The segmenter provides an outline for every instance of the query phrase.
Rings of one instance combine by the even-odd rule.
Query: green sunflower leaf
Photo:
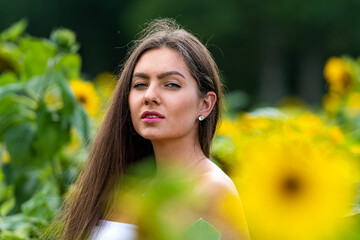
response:
[[[12,198],[6,201],[1,205],[0,210],[1,216],[5,216],[12,210],[15,205],[15,200],[16,199]]]
[[[25,19],[23,19],[13,24],[8,28],[4,30],[4,31],[0,33],[0,41],[14,41],[19,38],[19,36],[23,33],[26,28],[28,24],[28,21]]]
[[[63,74],[64,73],[66,77],[70,79],[74,79],[79,78],[81,70],[81,58],[78,54],[74,54],[70,53],[72,54],[64,54],[59,60],[55,67],[56,70],[61,70]]]
[[[221,236],[221,232],[217,231],[215,227],[211,225],[206,221],[201,218],[191,226],[185,233],[182,239],[183,240],[194,240],[192,239],[201,240],[219,240]]]

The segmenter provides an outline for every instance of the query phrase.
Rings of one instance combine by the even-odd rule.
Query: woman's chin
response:
[[[159,141],[165,139],[163,135],[162,137],[162,134],[154,133],[144,133],[139,135],[143,136],[142,137],[148,140],[153,141]]]
[[[176,136],[163,134],[164,133],[147,133],[145,134],[140,134],[142,137],[153,142],[155,141],[157,142],[161,141],[165,141],[167,140],[176,138]]]

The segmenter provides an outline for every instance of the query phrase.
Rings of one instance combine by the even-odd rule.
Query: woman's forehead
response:
[[[190,72],[186,63],[181,55],[177,50],[171,48],[163,47],[149,50],[143,53],[136,64],[134,68],[133,75],[137,72],[148,72],[148,73],[152,72],[156,73],[163,72],[176,71],[184,75],[189,75]]]

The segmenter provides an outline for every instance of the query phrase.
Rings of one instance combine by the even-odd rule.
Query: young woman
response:
[[[219,117],[222,98],[222,91],[217,67],[211,55],[204,45],[194,36],[177,25],[175,21],[161,18],[150,23],[132,49],[124,65],[109,108],[92,146],[88,161],[77,181],[75,193],[67,200],[66,215],[64,221],[65,226],[62,235],[62,239],[72,239],[87,238],[98,239],[110,232],[114,239],[135,239],[137,221],[114,210],[120,207],[116,199],[109,201],[109,195],[123,180],[124,175],[131,166],[140,163],[144,157],[154,155],[158,169],[171,165],[185,170],[189,169],[196,180],[193,188],[206,199],[202,212],[197,214],[221,231],[222,239],[248,239],[247,227],[236,188],[230,178],[210,160],[210,147]],[[236,223],[230,214],[214,210],[219,201],[224,195],[233,197],[232,205],[237,213]]]

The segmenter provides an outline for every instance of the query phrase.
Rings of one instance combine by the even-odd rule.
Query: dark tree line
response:
[[[76,31],[81,46],[80,53],[83,58],[83,70],[88,73],[90,78],[103,71],[115,72],[124,57],[128,44],[146,21],[159,17],[173,17],[198,36],[211,50],[220,68],[225,84],[229,90],[240,89],[250,94],[253,103],[263,102],[274,103],[289,95],[298,96],[310,103],[319,103],[325,88],[322,72],[326,59],[333,55],[348,54],[356,58],[360,52],[360,14],[360,1],[356,0],[248,0],[190,0],[176,1],[154,0],[110,0],[104,1],[86,0],[54,0],[50,1],[42,0],[0,0],[0,29],[4,29],[13,22],[25,17],[29,20],[29,32],[34,35],[47,37],[54,27],[66,27]]]

